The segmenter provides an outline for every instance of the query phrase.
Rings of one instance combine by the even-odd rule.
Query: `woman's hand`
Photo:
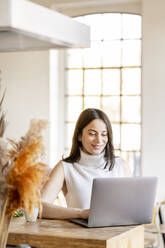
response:
[[[89,209],[82,209],[81,212],[81,214],[80,218],[84,219],[88,219],[89,213]]]

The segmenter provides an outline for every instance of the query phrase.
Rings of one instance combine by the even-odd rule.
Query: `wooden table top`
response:
[[[152,225],[148,224],[150,225],[145,225],[145,231],[147,232],[154,233],[158,233],[165,234],[165,224],[155,225],[157,224],[150,224]]]
[[[144,225],[136,226],[125,226],[115,227],[93,228],[87,228],[70,222],[66,220],[54,220],[38,219],[37,222],[26,222],[24,217],[16,217],[12,219],[10,226],[8,240],[7,244],[27,244],[38,247],[43,248],[54,248],[84,247],[82,248],[93,247],[97,248],[106,247],[111,247],[115,248],[121,242],[126,244],[124,248],[130,247],[129,248],[143,247],[144,243]],[[137,243],[137,246],[134,245]],[[113,245],[116,244],[116,246]],[[132,244],[132,246],[129,245]]]

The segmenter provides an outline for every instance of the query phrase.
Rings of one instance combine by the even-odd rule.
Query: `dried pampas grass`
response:
[[[2,97],[0,101],[0,207],[1,205],[1,204],[6,195],[7,189],[7,185],[5,184],[6,180],[6,177],[8,172],[10,168],[9,163],[9,158],[7,142],[2,138],[4,134],[6,127],[5,115],[2,111],[2,104],[5,96],[5,92],[4,92]]]
[[[42,130],[47,127],[47,122],[43,120],[32,120],[30,124],[30,128],[24,137],[21,137],[20,141],[16,142],[12,140],[9,140],[12,147],[9,152],[10,158],[13,164],[12,168],[8,173],[6,182],[9,186],[8,191],[9,203],[8,201],[7,212],[8,214],[12,214],[16,209],[23,208],[29,213],[29,217],[33,215],[33,208],[38,207],[41,213],[40,200],[40,195],[39,190],[42,183],[46,177],[46,173],[47,165],[43,163],[39,162],[41,158],[44,154],[43,139],[41,134]]]
[[[2,106],[4,99],[6,91],[5,90],[1,98],[0,103],[0,198],[2,198],[3,194],[1,195],[6,188],[5,181],[9,166],[9,159],[7,143],[4,139],[5,138],[2,138],[4,134],[6,127],[7,123],[5,119],[5,115],[2,111]]]
[[[6,120],[5,119],[5,115],[2,111],[2,103],[3,103],[6,91],[5,90],[0,101],[0,113],[1,111],[0,120],[0,137],[3,137],[7,124]]]
[[[8,151],[7,142],[2,138],[0,138],[0,209],[3,202],[5,198],[6,198],[8,186],[6,183],[6,179],[9,171],[11,168],[11,164],[9,160]]]

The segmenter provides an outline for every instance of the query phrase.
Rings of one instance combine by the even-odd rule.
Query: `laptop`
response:
[[[130,225],[134,225],[152,223],[153,211],[155,203],[158,177],[138,177],[132,177],[110,178],[97,178],[93,179],[92,193],[91,198],[90,208],[88,220],[82,219],[70,219],[70,221],[88,227],[100,227],[111,226]]]

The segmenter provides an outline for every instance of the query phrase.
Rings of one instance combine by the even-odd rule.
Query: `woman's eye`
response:
[[[93,136],[94,135],[96,134],[94,133],[89,133],[89,135]]]
[[[104,137],[108,136],[107,135],[107,133],[101,135]]]

